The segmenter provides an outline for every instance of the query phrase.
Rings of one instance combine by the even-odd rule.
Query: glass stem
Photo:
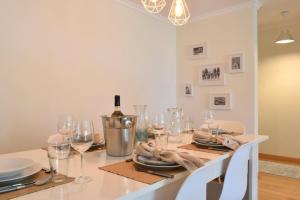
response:
[[[84,175],[84,153],[80,153],[81,161],[81,177],[85,176]]]

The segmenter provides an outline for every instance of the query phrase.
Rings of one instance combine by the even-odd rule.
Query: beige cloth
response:
[[[136,154],[140,156],[143,156],[147,158],[155,159],[171,163],[176,163],[187,169],[190,173],[191,172],[200,167],[204,165],[204,161],[200,158],[194,156],[186,152],[177,152],[173,150],[161,149],[155,148],[153,144],[151,143],[145,143],[139,142],[136,147]]]
[[[236,150],[242,143],[242,142],[238,140],[238,139],[231,135],[224,134],[216,136],[212,136],[207,132],[199,131],[201,132],[198,132],[194,133],[193,138],[196,141],[200,141],[207,140],[221,144],[226,147],[231,148],[229,149]]]

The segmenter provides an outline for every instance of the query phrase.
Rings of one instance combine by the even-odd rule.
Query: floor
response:
[[[262,172],[260,172],[259,175],[259,200],[300,200],[300,180],[287,177],[274,175]]]

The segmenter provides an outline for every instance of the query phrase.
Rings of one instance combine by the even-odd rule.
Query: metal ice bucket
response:
[[[137,117],[135,116],[126,116],[114,117],[102,116],[102,119],[104,135],[106,143],[106,151],[108,155],[118,157],[127,156],[131,154],[133,149],[134,144],[135,132]]]

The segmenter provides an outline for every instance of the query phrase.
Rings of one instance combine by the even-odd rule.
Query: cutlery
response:
[[[174,175],[173,174],[169,174],[167,173],[154,171],[146,169],[143,169],[139,167],[135,167],[136,170],[140,172],[150,173],[148,174],[150,174],[159,176],[167,178],[174,178]]]
[[[219,148],[208,147],[209,150],[214,150],[219,151],[228,152],[231,150],[227,149]]]
[[[0,187],[0,194],[8,192],[16,191],[18,190],[27,188],[33,186],[40,186],[45,184],[49,182],[51,178],[51,176],[48,176],[44,177],[44,178],[33,181],[23,183],[19,183],[7,186]]]

